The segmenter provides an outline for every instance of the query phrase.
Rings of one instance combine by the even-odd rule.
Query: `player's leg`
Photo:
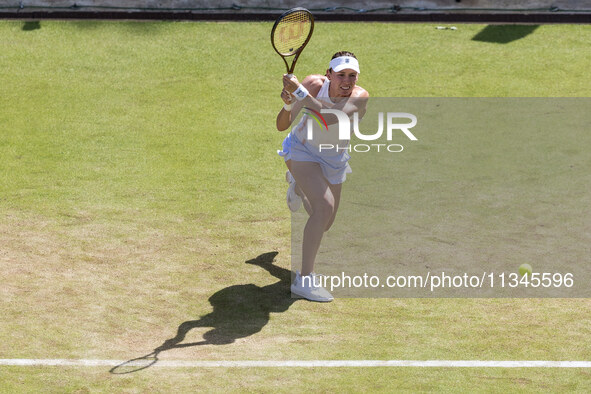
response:
[[[301,199],[305,209],[310,216],[311,213],[311,208],[310,203],[305,195],[299,186],[297,182],[294,181],[293,192]],[[288,183],[291,183],[288,176],[292,176],[291,165],[292,162],[291,159],[285,161],[287,167],[290,173],[286,174]],[[293,199],[293,196],[289,196],[290,190],[288,190],[288,206],[290,199]],[[291,205],[290,208],[291,210]]]
[[[326,226],[324,231],[328,231],[334,222],[338,209],[340,201],[341,194],[342,188],[342,183],[340,184],[330,184],[329,182],[329,186],[333,196],[334,200],[334,202],[333,213]]]
[[[313,271],[315,259],[325,230],[333,218],[335,210],[335,199],[329,183],[323,175],[320,165],[314,162],[308,162],[292,161],[291,166],[291,172],[302,191],[307,198],[310,205],[310,215],[304,229],[302,252],[302,264],[301,275],[304,276],[308,275]]]

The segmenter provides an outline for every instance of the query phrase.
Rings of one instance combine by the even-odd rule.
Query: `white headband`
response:
[[[353,57],[349,56],[342,56],[332,59],[330,62],[330,67],[334,72],[338,72],[344,69],[351,69],[360,74],[359,64],[357,59]]]

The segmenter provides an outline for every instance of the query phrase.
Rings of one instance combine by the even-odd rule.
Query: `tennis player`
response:
[[[303,238],[301,272],[296,272],[296,276],[290,290],[294,294],[312,301],[327,302],[334,300],[332,295],[321,286],[313,271],[316,257],[324,232],[330,229],[335,219],[341,195],[342,185],[351,169],[348,163],[350,157],[348,151],[349,141],[338,140],[338,116],[326,113],[323,118],[327,126],[325,130],[314,130],[312,134],[307,130],[313,113],[320,114],[322,109],[340,110],[351,118],[356,111],[361,119],[365,111],[365,105],[369,96],[366,90],[356,85],[360,71],[358,60],[352,52],[340,51],[333,56],[325,75],[309,75],[300,83],[294,75],[284,75],[281,96],[284,106],[277,116],[276,126],[279,131],[284,131],[290,127],[303,108],[304,114],[299,122],[290,132],[283,142],[283,150],[278,152],[283,157],[288,168],[286,179],[289,183],[287,202],[291,211],[297,211],[303,202],[309,218],[305,226]],[[321,148],[331,146],[330,150]]]

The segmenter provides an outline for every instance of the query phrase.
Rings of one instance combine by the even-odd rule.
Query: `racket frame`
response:
[[[272,28],[271,33],[271,42],[274,50],[280,55],[284,62],[286,67],[287,73],[291,77],[295,68],[295,65],[301,53],[306,46],[310,40],[314,29],[314,19],[313,15],[310,11],[305,8],[301,7],[297,7],[289,10],[280,15],[275,22]],[[274,34],[277,27],[284,17],[290,14],[299,11],[305,11],[310,17],[310,22],[311,26],[307,37],[303,44],[301,45],[295,53],[287,56],[278,51],[275,45],[274,38]],[[286,58],[290,57],[295,56],[290,67],[288,64]]]

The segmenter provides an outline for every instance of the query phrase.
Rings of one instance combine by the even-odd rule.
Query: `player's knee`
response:
[[[314,208],[314,213],[321,216],[324,220],[324,222],[328,225],[333,215],[334,211],[334,201],[327,199],[322,199]]]

